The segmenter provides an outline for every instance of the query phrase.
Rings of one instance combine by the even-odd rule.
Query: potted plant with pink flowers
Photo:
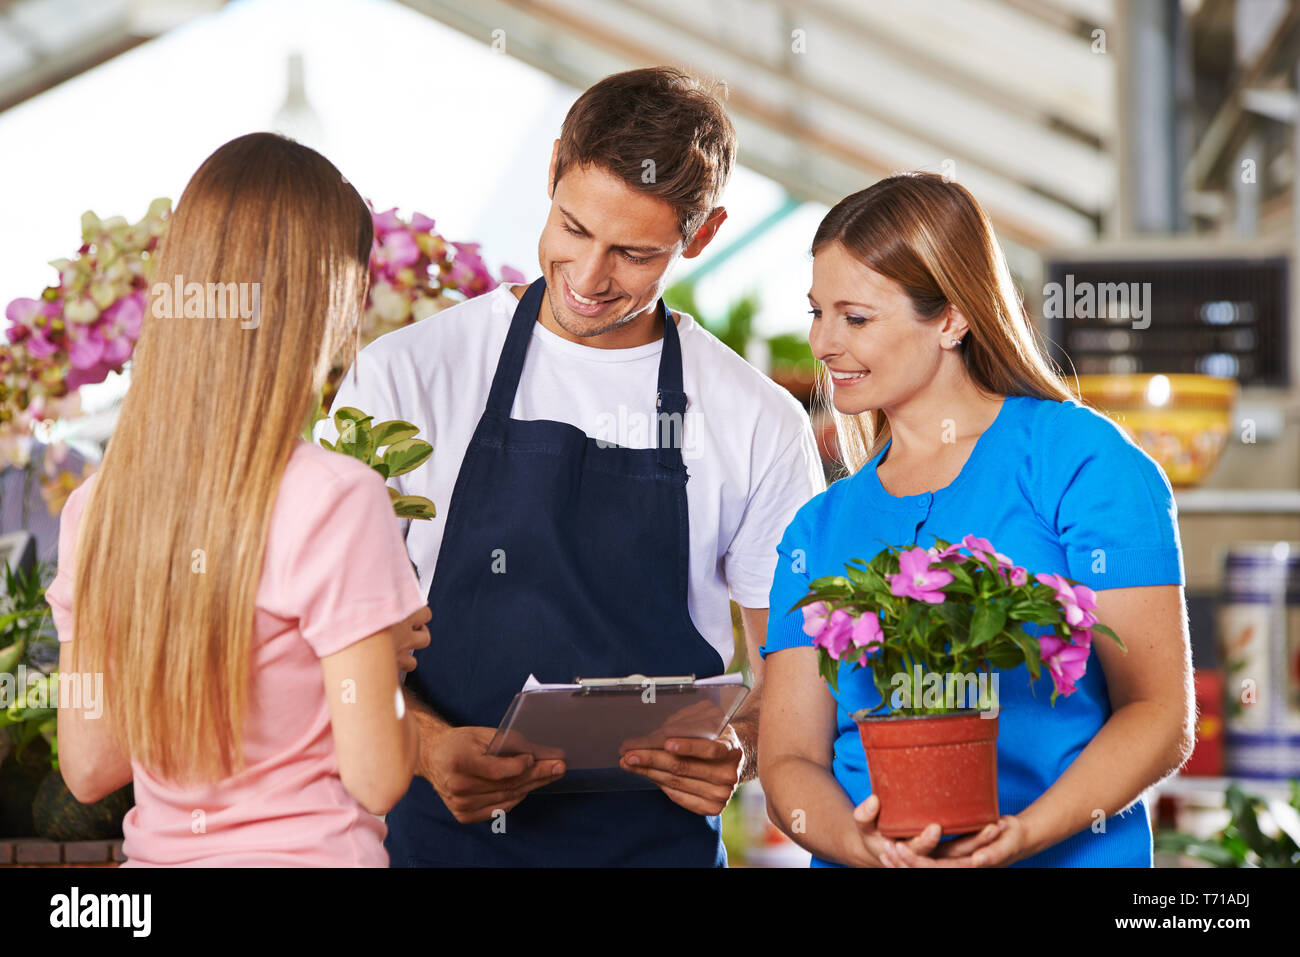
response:
[[[791,608],[803,608],[804,629],[818,649],[821,676],[837,691],[841,667],[869,668],[882,703],[854,713],[865,750],[872,789],[880,798],[879,831],[890,838],[913,837],[934,821],[948,834],[970,833],[998,819],[996,764],[998,712],[996,670],[1009,670],[1024,664],[1035,682],[1045,668],[1052,680],[1051,703],[1073,693],[1084,672],[1095,633],[1124,645],[1115,632],[1097,620],[1096,594],[1088,587],[1055,573],[1030,574],[984,539],[967,534],[959,545],[937,539],[933,548],[887,546],[870,561],[850,560],[844,574],[811,581],[808,594]],[[1025,630],[1030,623],[1050,630],[1036,636]]]

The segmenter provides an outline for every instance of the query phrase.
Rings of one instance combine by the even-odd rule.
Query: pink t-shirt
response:
[[[424,604],[381,476],[357,460],[300,440],[288,462],[274,506],[257,597],[248,704],[243,743],[246,769],[213,785],[181,790],[155,778],[133,761],[135,804],[124,820],[126,866],[388,866],[383,820],[367,812],[345,789],[339,776],[320,660],[412,615]],[[58,572],[47,593],[60,641],[72,640],[72,600],[78,524],[94,476],[71,494],[61,514]]]

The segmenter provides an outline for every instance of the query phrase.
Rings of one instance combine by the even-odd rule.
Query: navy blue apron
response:
[[[416,653],[417,667],[405,681],[453,726],[496,727],[530,672],[544,683],[633,674],[714,676],[723,672],[722,658],[697,631],[688,612],[689,533],[685,467],[681,456],[680,425],[686,407],[678,331],[662,300],[657,305],[665,331],[658,373],[657,410],[676,417],[677,431],[655,428],[656,448],[630,449],[595,440],[570,423],[510,418],[527,351],[547,286],[538,278],[518,303],[495,373],[487,405],[470,442],[454,487],[429,596],[431,644]],[[718,816],[700,816],[673,803],[660,789],[566,794],[537,788],[504,816],[504,834],[490,822],[459,824],[426,779],[417,776],[405,796],[387,815],[387,846],[393,866],[725,866]]]

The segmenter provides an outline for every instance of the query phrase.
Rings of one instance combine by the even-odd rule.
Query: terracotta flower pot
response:
[[[973,832],[998,819],[996,753],[998,718],[982,718],[978,710],[965,710],[943,715],[896,715],[867,717],[865,710],[854,714],[865,750],[872,791],[881,798],[877,825],[881,834],[891,839],[917,836],[931,823],[939,823],[945,836]]]

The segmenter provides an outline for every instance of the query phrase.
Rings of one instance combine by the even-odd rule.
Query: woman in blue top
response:
[[[1191,751],[1194,715],[1180,548],[1173,495],[1162,470],[1109,420],[1074,400],[1052,367],[1017,296],[987,217],[964,187],[929,173],[892,176],[845,199],[828,213],[814,237],[810,345],[830,373],[840,448],[851,473],[805,505],[786,530],[770,598],[760,739],[760,774],[773,822],[813,855],[814,866],[1151,866],[1151,836],[1142,792],[1181,765]],[[1098,618],[1118,632],[1128,650],[1099,638],[1075,693],[1051,706],[1051,678],[1032,684],[1025,667],[999,672],[998,821],[978,833],[944,841],[936,823],[907,842],[886,839],[874,828],[880,802],[871,793],[865,754],[851,713],[881,703],[868,669],[840,668],[837,694],[819,677],[817,656],[799,610],[787,613],[817,577],[841,573],[849,558],[871,559],[883,546],[959,542],[968,534],[983,538],[1032,573],[1059,573],[1097,591]]]

